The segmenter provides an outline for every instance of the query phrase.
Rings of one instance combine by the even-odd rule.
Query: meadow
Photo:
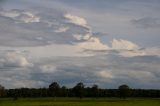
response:
[[[11,98],[1,98],[0,101],[0,106],[160,106],[160,99],[150,98],[130,98],[126,99],[114,98],[96,98],[98,99],[92,98],[86,98],[82,99],[76,98],[18,98],[18,100],[14,100]]]

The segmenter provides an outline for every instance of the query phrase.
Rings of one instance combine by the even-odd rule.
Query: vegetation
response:
[[[2,86],[0,86],[0,97],[7,98],[5,97],[12,98],[15,100],[19,99],[17,98],[38,97],[36,98],[41,97],[76,97],[81,99],[89,97],[95,98],[108,97],[120,97],[124,98],[133,97],[142,97],[159,98],[160,96],[160,90],[142,89],[132,89],[127,85],[122,85],[117,89],[103,89],[98,87],[98,85],[94,85],[91,87],[85,87],[85,85],[81,82],[77,84],[72,88],[68,88],[64,86],[61,87],[57,82],[54,82],[50,84],[48,88],[26,88],[8,89],[4,89],[4,87]]]
[[[5,88],[4,87],[0,85],[0,97],[6,96],[5,95]]]
[[[54,101],[54,98],[50,98],[46,97],[48,98],[19,98],[19,99],[15,101],[12,99],[8,98],[0,99],[0,106],[160,106],[160,99],[142,98],[130,98],[126,99],[114,98],[97,98],[99,99],[91,98],[85,98],[81,99],[77,98],[56,98],[56,101]]]
[[[80,82],[80,83],[77,84],[73,89],[73,91],[76,97],[79,97],[81,100],[83,97],[85,92],[84,91],[84,84]]]
[[[129,96],[130,90],[129,86],[127,85],[123,85],[119,86],[118,90],[119,88],[119,93],[120,97],[123,97],[124,99]]]
[[[58,83],[57,82],[53,82],[50,86],[49,84],[49,93],[50,95],[48,96],[55,97],[59,96],[60,91],[60,87]]]
[[[68,88],[64,86],[61,87],[57,82],[54,82],[50,84],[48,88],[26,88],[10,89],[6,89],[2,86],[0,84],[0,106],[159,106],[160,104],[160,98],[159,100],[160,94],[160,90],[152,90],[136,89],[132,89],[127,85],[121,85],[116,89],[103,89],[98,87],[98,85],[94,85],[91,87],[85,87],[85,85],[81,82],[77,84],[72,88]]]

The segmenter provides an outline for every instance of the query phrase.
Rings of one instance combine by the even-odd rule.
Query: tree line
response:
[[[94,85],[91,87],[85,87],[85,86],[82,82],[78,83],[72,88],[68,88],[64,86],[61,87],[57,82],[54,82],[50,84],[48,88],[24,88],[10,89],[6,89],[2,86],[0,84],[0,97],[11,97],[15,99],[19,98],[20,97],[24,97],[22,98],[29,97],[77,97],[81,99],[85,97],[92,97],[96,98],[103,97],[119,97],[123,98],[130,97],[150,97],[159,98],[160,96],[160,90],[146,89],[131,89],[128,85],[124,84],[125,85],[121,85],[116,89],[103,89],[98,87],[98,85]]]

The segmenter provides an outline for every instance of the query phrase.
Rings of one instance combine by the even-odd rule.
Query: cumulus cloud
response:
[[[39,12],[29,10],[25,10],[15,9],[7,10],[4,9],[0,10],[0,30],[1,34],[6,36],[0,36],[0,44],[4,46],[10,46],[14,47],[23,46],[23,47],[30,46],[42,46],[54,44],[61,44],[72,45],[79,42],[82,42],[88,38],[88,34],[90,36],[94,35],[90,28],[87,27],[87,23],[86,20],[80,17],[72,15],[65,15],[65,17],[64,18],[64,13],[61,11],[55,10],[51,11],[46,9],[46,10],[42,12],[38,11]],[[75,37],[75,35],[81,35],[82,40],[76,39],[79,37]]]
[[[90,37],[92,37],[89,33],[85,35],[78,34],[74,34],[73,37],[74,37],[78,40],[80,41],[81,40],[89,40]]]
[[[6,11],[8,10],[4,11],[6,10],[1,10],[0,13],[1,16],[9,17],[10,18],[14,18],[20,15],[20,13],[18,11],[14,10],[8,11],[10,10]]]
[[[77,16],[69,14],[65,14],[64,17],[69,20],[67,21],[73,24],[78,25],[83,27],[87,27],[88,29],[87,22],[84,18]]]
[[[1,54],[0,60],[0,64],[1,68],[11,68],[9,67],[21,68],[25,67],[32,66],[32,63],[29,62],[24,55],[18,52],[6,52],[5,54]]]
[[[157,48],[145,48],[134,50],[121,50],[119,51],[119,55],[126,57],[130,57],[139,56],[160,56],[159,54],[160,52],[160,48],[156,47]]]
[[[150,48],[144,48],[139,51],[145,52],[143,53],[146,55],[153,55],[160,56],[160,48],[158,47],[154,47]]]
[[[30,12],[24,11],[14,9],[12,10],[4,10],[0,11],[0,15],[8,18],[14,19],[14,20],[26,23],[39,22],[40,21],[40,17],[37,16]]]
[[[103,44],[99,38],[94,36],[92,31],[89,27],[88,29],[87,21],[83,18],[74,15],[61,13],[61,11],[56,11],[55,9],[56,15],[54,15],[54,11],[53,10],[53,15],[46,12],[34,14],[33,12],[15,9],[11,9],[13,10],[2,10],[0,11],[1,15],[0,20],[3,23],[0,25],[0,29],[1,28],[5,30],[0,30],[2,34],[7,36],[0,36],[1,40],[0,44],[4,46],[13,46],[17,47],[21,46],[24,47],[40,46],[48,48],[46,45],[50,45],[49,46],[61,44],[62,45],[72,45],[75,47],[73,48],[82,49],[106,49],[109,47],[105,44]],[[3,17],[8,17],[4,19]],[[24,23],[19,23],[19,22],[23,22]],[[65,22],[68,21],[68,23]],[[9,40],[12,39],[12,41]],[[6,41],[11,41],[9,42]]]
[[[39,22],[40,22],[40,18],[36,16],[29,12],[25,12],[18,17],[16,18],[20,18],[20,20],[26,23]]]
[[[135,43],[125,40],[121,39],[119,40],[113,39],[112,44],[112,49],[116,49],[129,50],[134,50],[139,48],[138,45],[135,44]]]
[[[54,65],[50,64],[48,64],[40,66],[41,72],[44,73],[54,73],[56,71],[56,67]]]
[[[144,56],[137,56],[127,57],[116,54],[108,54],[88,56],[83,57],[81,56],[63,56],[43,58],[35,59],[38,57],[32,56],[31,57],[32,63],[32,67],[27,67],[30,63],[26,56],[25,59],[21,55],[17,57],[16,53],[9,53],[8,59],[9,63],[10,64],[14,61],[14,67],[6,69],[10,71],[1,71],[0,78],[2,83],[3,82],[8,87],[25,87],[46,86],[53,81],[57,81],[68,86],[71,86],[80,81],[82,81],[87,84],[94,83],[96,83],[103,87],[107,87],[106,86],[104,86],[109,84],[109,87],[113,87],[113,88],[119,84],[126,82],[125,83],[129,84],[134,87],[142,87],[144,86],[140,86],[141,84],[150,87],[159,87],[157,83],[157,86],[153,85],[152,86],[148,85],[150,81],[151,82],[158,83],[160,74],[159,71],[160,58],[157,56],[146,55]],[[139,84],[138,86],[134,85],[135,80]],[[16,68],[18,67],[22,67],[20,69]],[[6,65],[9,66],[7,67],[12,66],[11,65]],[[14,76],[12,77],[9,76]],[[2,66],[1,69],[2,70]]]
[[[124,57],[117,55],[99,55],[99,56],[79,57],[61,57],[47,60],[50,63],[54,63],[54,67],[55,65],[57,71],[54,71],[54,74],[47,75],[45,74],[40,74],[41,76],[47,76],[48,80],[47,81],[52,81],[53,79],[64,82],[65,83],[73,84],[73,85],[80,80],[84,82],[85,83],[96,83],[104,85],[107,83],[111,83],[110,87],[115,85],[114,84],[114,83],[117,85],[125,82],[132,85],[133,86],[137,87],[133,82],[138,81],[139,84],[143,84],[147,82],[152,82],[156,83],[160,80],[158,76],[160,75],[159,70],[158,72],[159,68],[160,58],[155,56],[144,56],[128,57]],[[33,77],[40,80],[38,76],[40,75],[38,74],[34,74]],[[41,81],[45,81],[47,80],[43,77],[42,77]],[[44,62],[47,63],[46,61]]]
[[[143,56],[158,56],[159,58],[160,54],[159,56],[160,52],[160,48],[158,47],[154,47],[142,48],[138,45],[137,44],[127,40],[122,39],[116,40],[118,39],[113,39],[111,42],[112,45],[107,47],[108,48],[102,49],[103,48],[99,49],[93,49],[87,48],[83,51],[85,52],[93,55],[105,55],[103,54],[108,55],[108,54],[111,55],[109,54],[115,55],[119,55],[124,57],[128,57]],[[105,44],[106,46],[108,45],[106,44]]]
[[[87,41],[80,43],[77,44],[77,46],[83,49],[96,50],[105,50],[109,48],[108,46],[102,43],[101,42],[98,38],[94,37],[91,38]]]
[[[58,33],[65,32],[70,28],[66,27],[61,27],[53,31]]]
[[[113,78],[114,77],[110,71],[107,71],[103,70],[101,71],[97,71],[97,75],[99,75],[99,77],[106,78]]]
[[[9,88],[20,87],[32,87],[47,86],[53,81],[57,81],[68,86],[75,85],[76,82],[82,81],[87,84],[91,84],[96,83],[103,87],[109,86],[114,88],[118,85],[124,83],[129,84],[134,87],[143,87],[144,85],[150,88],[159,88],[160,74],[159,70],[160,58],[160,47],[146,48],[142,48],[133,42],[123,39],[113,39],[110,46],[104,40],[102,44],[102,40],[99,35],[92,31],[86,20],[84,18],[70,14],[64,14],[64,12],[57,10],[44,9],[42,12],[40,10],[33,12],[32,9],[28,10],[13,9],[9,10],[1,9],[0,12],[0,30],[1,34],[0,39],[0,50],[4,52],[0,54],[0,66],[1,72],[0,77],[1,83],[5,86]],[[137,83],[138,85],[134,84]]]

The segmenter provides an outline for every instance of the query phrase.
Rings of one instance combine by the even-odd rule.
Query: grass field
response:
[[[125,100],[117,98],[101,98],[97,99],[91,98],[86,98],[81,100],[77,98],[45,98],[19,98],[18,100],[14,100],[10,98],[2,98],[4,99],[0,99],[0,106],[160,106],[160,99],[142,98],[130,98]]]

